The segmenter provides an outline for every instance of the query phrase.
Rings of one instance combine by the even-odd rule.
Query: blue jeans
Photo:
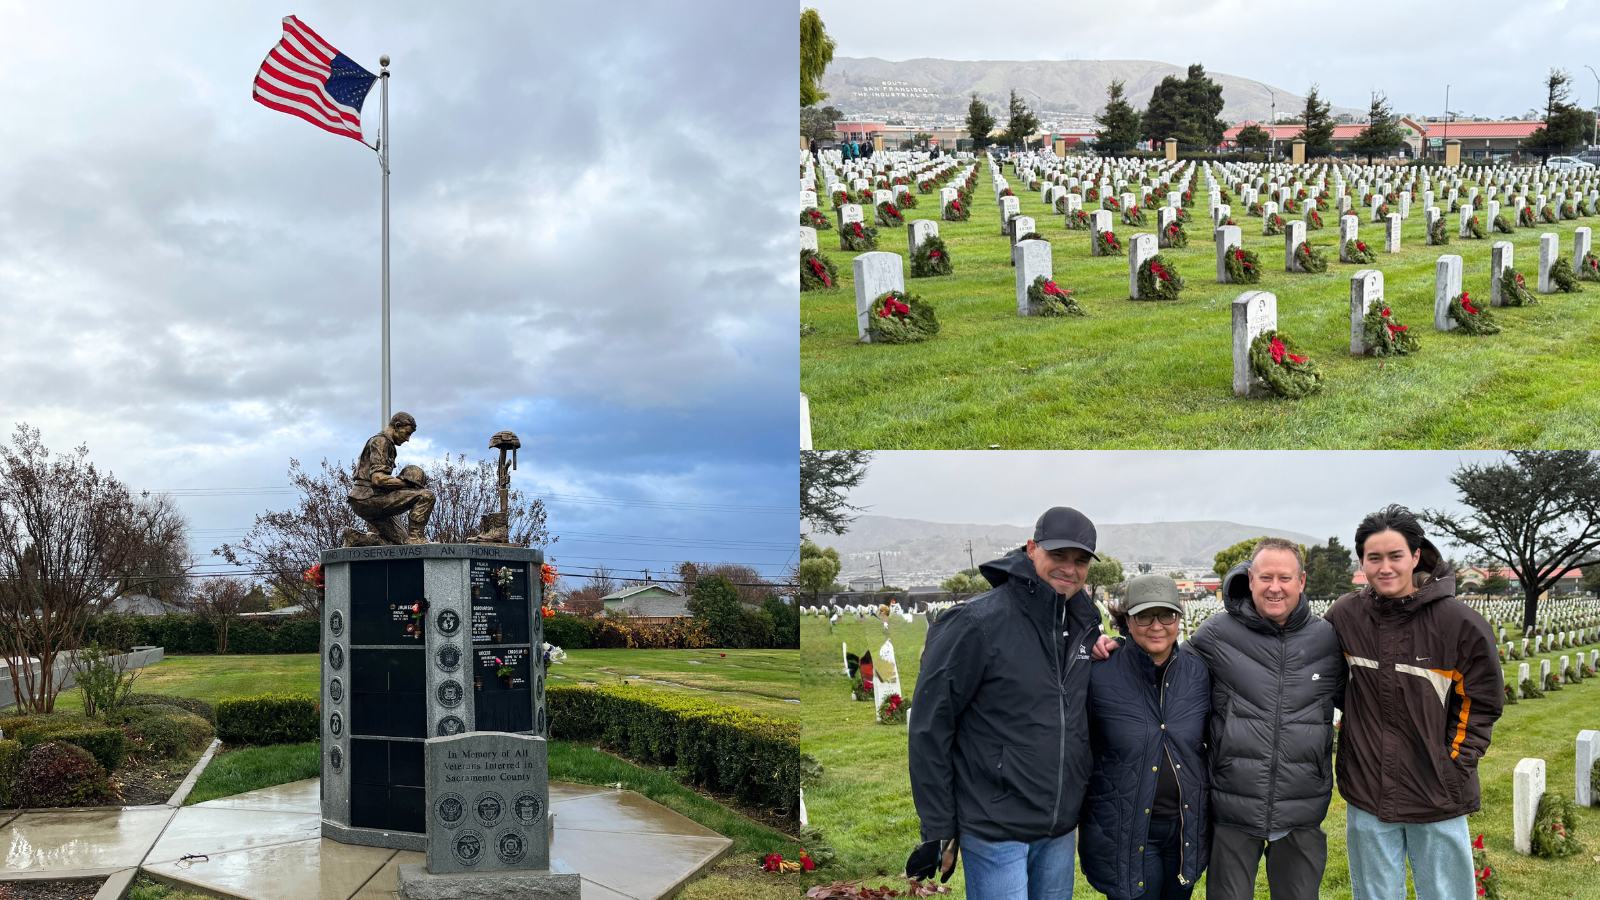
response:
[[[960,844],[967,897],[971,900],[1071,900],[1075,876],[1075,831],[1057,838],[1032,841],[987,841],[969,834],[962,834]]]
[[[1384,900],[1406,896],[1406,863],[1409,858],[1417,900],[1454,900],[1476,896],[1469,828],[1466,816],[1425,824],[1400,824],[1383,822],[1371,814],[1352,806],[1347,806],[1347,846],[1353,900]]]

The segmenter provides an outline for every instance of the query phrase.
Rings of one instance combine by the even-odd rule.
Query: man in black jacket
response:
[[[1232,568],[1222,582],[1225,613],[1206,620],[1186,646],[1205,660],[1211,675],[1212,701],[1209,734],[1213,839],[1207,882],[1207,900],[1251,900],[1263,851],[1266,856],[1269,887],[1273,900],[1317,897],[1326,861],[1326,835],[1320,827],[1332,799],[1333,708],[1342,705],[1347,670],[1332,625],[1311,613],[1303,597],[1306,578],[1299,546],[1280,538],[1263,538],[1253,549],[1251,560]]]
[[[1111,639],[1101,634],[1099,613],[1083,588],[1097,537],[1092,523],[1075,509],[1055,507],[1041,516],[1027,545],[979,568],[994,589],[946,612],[929,629],[909,723],[910,777],[923,842],[907,862],[907,875],[919,878],[952,871],[958,848],[965,853],[966,892],[971,900],[1069,900],[1073,885],[1074,835],[1091,768],[1086,703],[1091,654],[1103,659]]]

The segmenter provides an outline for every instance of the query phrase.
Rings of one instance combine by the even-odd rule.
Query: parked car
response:
[[[1548,158],[1546,166],[1553,169],[1566,170],[1595,168],[1595,164],[1573,157],[1558,156]]]

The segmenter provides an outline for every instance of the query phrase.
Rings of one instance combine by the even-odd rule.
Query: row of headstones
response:
[[[1558,649],[1565,649],[1598,642],[1600,629],[1587,626],[1579,629],[1540,633],[1520,639],[1520,651],[1523,656],[1543,654]],[[1505,629],[1501,629],[1499,642],[1507,648],[1508,657],[1514,655],[1519,646],[1518,642],[1506,640]]]
[[[1513,806],[1514,846],[1518,853],[1532,854],[1532,833],[1540,802],[1546,791],[1546,761],[1539,758],[1522,758],[1515,767],[1513,775]],[[1600,805],[1600,793],[1591,778],[1595,760],[1600,759],[1600,731],[1586,729],[1577,734],[1575,750],[1575,779],[1574,802],[1581,807]]]
[[[957,164],[952,161],[914,169],[894,172],[889,178],[871,182],[864,178],[855,178],[845,186],[834,173],[824,172],[826,196],[831,196],[835,189],[843,189],[858,193],[872,190],[873,206],[888,202],[901,206],[903,197],[912,193],[912,184],[890,184],[890,179],[906,179],[916,183],[937,178],[958,168]],[[800,195],[801,209],[819,209],[819,198],[814,179],[802,178]]]
[[[1539,680],[1534,684],[1542,690],[1549,681],[1553,671],[1556,673],[1556,684],[1571,684],[1577,682],[1580,677],[1568,655],[1560,655],[1559,660],[1559,667],[1553,669],[1550,658],[1539,659]],[[1515,692],[1518,699],[1526,699],[1521,685],[1530,678],[1531,664],[1525,661],[1519,663],[1517,681]],[[1581,667],[1586,661],[1590,669],[1600,668],[1600,650],[1591,650],[1588,654],[1578,653],[1576,665]]]

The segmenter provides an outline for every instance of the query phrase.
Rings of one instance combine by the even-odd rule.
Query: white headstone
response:
[[[805,392],[800,392],[800,450],[812,450],[812,443],[809,410],[809,400]]]
[[[801,201],[801,209],[817,208],[817,197],[815,191],[811,190],[802,190],[800,195]]]
[[[1551,268],[1559,255],[1559,235],[1555,233],[1543,233],[1540,237],[1540,252],[1538,282],[1538,292],[1542,294],[1553,293],[1556,289],[1550,275]]]
[[[1051,253],[1052,247],[1050,243],[1038,240],[1025,240],[1012,247],[1012,262],[1016,269],[1017,307],[1019,316],[1033,315],[1036,311],[1030,305],[1028,297],[1028,289],[1037,277],[1044,276],[1048,282],[1053,280],[1053,270]]]
[[[1491,298],[1491,306],[1504,306],[1506,301],[1501,288],[1501,284],[1505,271],[1514,267],[1514,244],[1509,241],[1496,241],[1491,248],[1490,294]]]
[[[1285,270],[1291,272],[1303,271],[1295,259],[1295,252],[1299,245],[1305,242],[1306,226],[1303,221],[1291,220],[1286,223],[1285,242]]]
[[[1575,272],[1582,271],[1582,262],[1591,251],[1591,229],[1586,226],[1579,226],[1574,230],[1573,239],[1573,252],[1571,258],[1571,263]]]
[[[1170,245],[1167,236],[1169,227],[1176,222],[1177,210],[1172,207],[1159,207],[1156,212],[1158,245],[1162,249],[1166,248]]]
[[[1583,730],[1578,733],[1576,743],[1576,772],[1575,801],[1579,806],[1588,807],[1597,805],[1596,787],[1592,782],[1592,772],[1595,761],[1600,758],[1600,731],[1592,730]]]
[[[892,644],[886,640],[874,661],[873,673],[874,697],[874,709],[876,713],[890,697],[901,693],[897,667]]]
[[[1340,233],[1340,246],[1341,262],[1349,262],[1345,246],[1359,237],[1359,219],[1352,215],[1341,216],[1339,221]]]
[[[1436,264],[1435,325],[1437,331],[1450,331],[1460,326],[1449,314],[1450,302],[1462,292],[1462,259],[1459,255],[1447,254],[1439,257]]]
[[[1385,245],[1386,253],[1394,254],[1400,252],[1401,246],[1401,216],[1397,213],[1390,213],[1385,218]]]
[[[1364,319],[1374,304],[1381,308],[1385,301],[1383,273],[1379,270],[1371,269],[1363,269],[1354,273],[1351,279],[1351,307],[1350,311],[1351,329],[1350,352],[1357,355],[1365,355],[1369,349],[1364,338]]]
[[[1240,226],[1221,226],[1215,229],[1216,259],[1216,267],[1217,283],[1225,284],[1231,282],[1225,263],[1225,258],[1230,248],[1242,248],[1242,234]]]
[[[1129,265],[1129,299],[1137,300],[1141,299],[1138,283],[1139,270],[1145,261],[1157,254],[1158,244],[1156,236],[1148,233],[1136,233],[1131,235],[1127,244]]]
[[[1101,255],[1098,244],[1098,236],[1104,232],[1114,232],[1111,213],[1107,210],[1101,209],[1089,213],[1091,245],[1091,256],[1097,256]]]
[[[922,242],[929,237],[937,237],[939,233],[937,222],[924,219],[912,220],[907,229],[910,253],[914,255]]]
[[[1011,234],[1010,220],[1020,213],[1020,200],[1014,196],[1008,195],[1000,198],[1001,223],[1001,233],[1007,235]]]
[[[1514,845],[1517,852],[1532,855],[1531,834],[1540,801],[1546,789],[1546,773],[1544,759],[1524,758],[1516,764],[1513,775],[1513,805]]]
[[[1263,332],[1277,329],[1276,296],[1267,291],[1248,291],[1235,298],[1232,304],[1233,382],[1235,396],[1246,397],[1251,395],[1256,378],[1251,368],[1249,353],[1251,343]]]
[[[890,291],[904,291],[903,257],[896,253],[876,251],[858,254],[853,261],[853,271],[858,319],[858,341],[870,342],[868,327],[876,298]]]
[[[1517,684],[1516,692],[1519,699],[1526,699],[1525,695],[1522,689],[1522,684],[1530,680],[1530,666],[1528,662],[1524,661],[1519,663],[1518,669]],[[1527,644],[1527,639],[1524,637],[1523,644],[1524,654],[1526,654]]]
[[[818,251],[817,233],[814,228],[807,226],[800,226],[800,249],[814,252]]]

